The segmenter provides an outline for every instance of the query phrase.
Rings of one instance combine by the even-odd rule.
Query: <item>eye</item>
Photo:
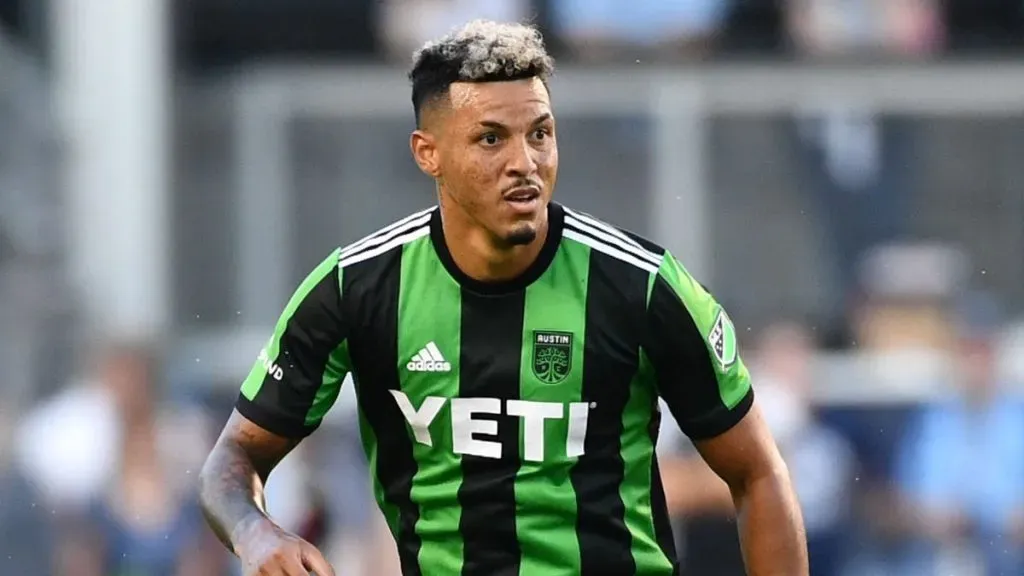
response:
[[[492,132],[484,134],[480,137],[479,141],[488,146],[494,146],[499,142],[499,138],[497,134]]]
[[[533,137],[538,140],[542,140],[550,135],[550,130],[546,128],[538,128],[533,132]]]

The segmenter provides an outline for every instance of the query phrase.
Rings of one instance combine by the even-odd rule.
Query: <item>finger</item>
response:
[[[306,568],[303,561],[300,559],[296,559],[288,562],[289,563],[281,565],[281,576],[310,576],[310,572]]]
[[[318,549],[311,545],[307,544],[303,548],[302,554],[304,567],[311,571],[317,576],[335,576],[335,572],[331,566],[322,555]]]
[[[279,557],[276,557],[258,566],[248,565],[244,567],[244,576],[292,576],[292,572],[288,570],[289,561]],[[297,563],[301,566],[301,561],[292,561],[291,564]],[[300,576],[306,576],[304,573]]]
[[[309,573],[304,566],[301,547],[292,545],[287,550],[281,552],[275,557],[274,562],[270,570],[267,574],[275,576],[309,576]]]

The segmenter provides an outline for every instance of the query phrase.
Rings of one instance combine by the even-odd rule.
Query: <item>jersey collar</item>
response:
[[[556,202],[548,202],[548,233],[545,239],[545,243],[536,259],[520,276],[506,281],[486,282],[474,279],[465,274],[455,263],[448,248],[442,227],[440,210],[434,210],[430,222],[430,233],[433,245],[440,260],[451,276],[464,288],[480,294],[496,295],[514,292],[522,290],[539,278],[547,269],[553,260],[561,240],[564,221],[564,209]]]

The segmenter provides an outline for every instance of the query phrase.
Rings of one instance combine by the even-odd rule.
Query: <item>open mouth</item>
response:
[[[540,196],[540,191],[537,187],[531,186],[526,186],[511,190],[504,195],[504,200],[515,206],[524,208],[531,207],[537,202]]]

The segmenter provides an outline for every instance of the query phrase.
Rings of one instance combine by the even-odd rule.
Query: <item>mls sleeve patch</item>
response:
[[[723,308],[719,307],[714,323],[708,337],[708,342],[713,353],[723,370],[729,367],[736,361],[737,355],[737,346],[734,325]]]

